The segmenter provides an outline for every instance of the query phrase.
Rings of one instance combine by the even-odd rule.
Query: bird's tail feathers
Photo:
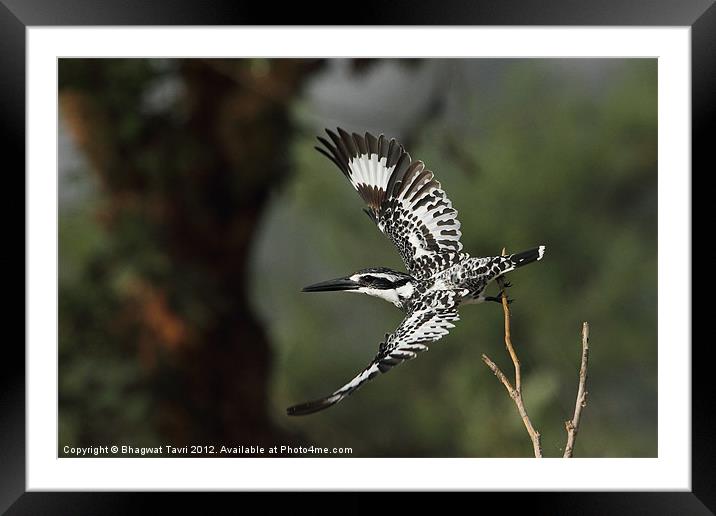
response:
[[[522,252],[504,256],[495,257],[492,262],[494,277],[497,277],[533,262],[541,260],[544,254],[545,246],[540,246]]]
[[[541,260],[544,254],[545,248],[544,244],[538,247],[534,248],[519,253],[513,254],[508,257],[514,268],[518,268],[524,265],[537,261]]]

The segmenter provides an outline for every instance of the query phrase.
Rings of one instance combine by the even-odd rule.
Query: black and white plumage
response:
[[[328,139],[318,138],[325,148],[315,147],[337,165],[366,203],[365,211],[378,227],[395,245],[406,267],[407,274],[385,268],[362,269],[351,276],[307,286],[303,291],[350,291],[363,293],[392,302],[407,314],[395,332],[387,335],[372,361],[351,381],[327,397],[290,407],[287,411],[289,415],[304,415],[322,410],[339,402],[376,376],[428,349],[427,344],[441,339],[459,318],[457,309],[460,304],[500,301],[497,297],[484,296],[484,291],[491,281],[516,268],[541,259],[545,245],[514,255],[472,258],[462,250],[460,224],[455,209],[431,171],[420,161],[414,161],[397,141],[381,136],[350,134],[338,128],[337,134],[327,129]]]
[[[383,233],[387,235],[397,248],[410,274],[417,279],[424,279],[461,260],[460,223],[455,209],[431,171],[426,169],[422,161],[413,161],[410,156],[395,139],[387,140],[382,134],[377,138],[368,133],[363,137],[349,134],[339,128],[337,134],[327,131],[332,143],[321,137],[317,138],[328,149],[316,148],[334,162],[341,169],[368,206],[364,210]]]

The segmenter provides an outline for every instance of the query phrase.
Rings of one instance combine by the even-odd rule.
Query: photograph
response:
[[[124,457],[521,458],[531,457],[658,458],[658,175],[658,59],[645,58],[71,58],[57,59],[58,89],[58,458]]]

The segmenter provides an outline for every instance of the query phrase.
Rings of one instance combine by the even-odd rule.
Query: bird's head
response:
[[[389,301],[399,307],[403,307],[405,303],[413,294],[415,281],[410,275],[386,268],[371,268],[360,270],[350,276],[331,280],[307,286],[301,291],[308,292],[343,291],[359,292]]]

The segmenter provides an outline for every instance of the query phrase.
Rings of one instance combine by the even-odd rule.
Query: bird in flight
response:
[[[303,292],[340,291],[359,292],[391,302],[406,314],[396,330],[386,335],[375,356],[367,366],[347,384],[326,397],[289,407],[286,413],[293,416],[311,414],[327,408],[341,401],[376,376],[428,349],[427,344],[442,338],[459,318],[458,309],[459,305],[489,301],[501,302],[500,296],[485,296],[485,288],[495,279],[519,267],[542,259],[545,245],[507,256],[473,257],[462,251],[460,224],[455,209],[431,171],[427,169],[422,161],[414,160],[396,140],[381,136],[350,134],[338,127],[337,132],[326,130],[329,139],[317,137],[325,148],[315,147],[339,167],[366,204],[364,210],[377,226],[395,245],[405,265],[407,274],[382,267],[363,269],[349,276],[306,286]]]

